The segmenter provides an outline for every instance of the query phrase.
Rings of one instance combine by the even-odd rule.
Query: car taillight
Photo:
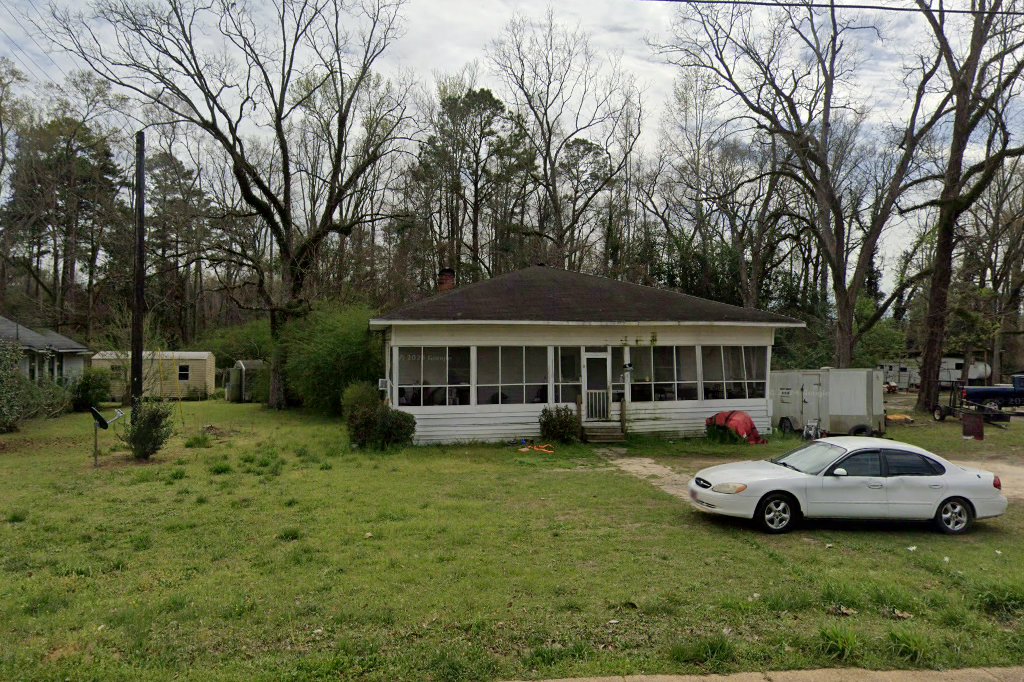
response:
[[[999,477],[998,476],[994,476],[993,482],[993,486],[997,489],[1001,490],[1001,481]]]
[[[967,392],[966,388],[963,388],[961,392],[961,395],[962,399],[966,400],[967,398]]]

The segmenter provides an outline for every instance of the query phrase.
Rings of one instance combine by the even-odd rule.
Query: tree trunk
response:
[[[283,322],[283,315],[277,311],[271,311],[270,318],[271,337],[273,341],[273,349],[270,366],[270,376],[268,402],[269,408],[281,410],[287,408],[287,400],[285,388],[284,371],[286,356],[282,341]]]
[[[974,361],[974,349],[972,345],[968,344],[964,349],[960,380],[964,385],[968,385],[970,378],[970,369]]]
[[[926,319],[926,333],[921,362],[921,380],[916,409],[928,412],[938,403],[939,393],[939,378],[946,328],[948,305],[948,293],[952,275],[952,260],[955,222],[950,204],[946,201],[940,209],[932,277],[930,286]]]
[[[846,295],[838,295],[836,302],[836,333],[835,366],[839,368],[847,368],[852,365],[855,336],[854,329],[854,308]]]

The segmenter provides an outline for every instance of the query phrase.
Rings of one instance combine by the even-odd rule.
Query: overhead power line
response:
[[[924,12],[918,7],[854,3],[834,3],[782,1],[764,0],[640,0],[646,2],[657,2],[679,4],[710,5],[745,6],[777,8],[815,9],[826,10],[836,9],[853,10],[862,10],[919,14]],[[1024,10],[995,10],[948,8],[932,8],[934,14],[964,15],[1024,16]]]

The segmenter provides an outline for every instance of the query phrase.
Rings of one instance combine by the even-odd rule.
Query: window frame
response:
[[[189,382],[191,379],[191,365],[186,363],[187,364],[178,364],[177,369],[177,378],[178,382]],[[181,377],[184,373],[184,378]],[[184,372],[183,373],[182,368],[184,368]]]
[[[868,453],[874,453],[878,455],[879,473],[875,475],[847,474],[847,477],[872,478],[880,478],[885,477],[886,468],[884,456],[882,448],[863,448],[865,449],[856,450],[845,454],[833,464],[826,468],[824,475],[834,476],[834,471],[839,468],[845,468],[844,465],[847,460],[855,456]]]
[[[474,355],[472,346],[428,345],[408,345],[404,346],[395,346],[396,362],[393,362],[395,403],[399,407],[410,407],[443,408],[468,406],[473,404],[473,387]],[[444,349],[444,384],[423,384],[423,374],[427,347]],[[451,384],[451,349],[466,350],[469,356],[469,372],[465,383]],[[402,352],[417,349],[419,353],[419,371],[417,383],[406,383],[402,371]],[[424,404],[424,397],[428,388],[432,390],[443,389],[446,401],[442,404]],[[398,396],[403,389],[410,389],[418,392],[418,402],[414,404],[402,404]],[[468,390],[468,398],[465,402],[453,401],[453,397],[458,395],[452,392],[461,389]]]
[[[531,405],[550,404],[550,345],[478,345],[472,359],[474,376],[476,380],[473,389],[476,405]],[[480,382],[480,353],[481,349],[497,349],[498,363],[496,369],[498,382]],[[527,381],[528,375],[527,349],[540,349],[544,351],[544,382]],[[504,381],[503,368],[506,349],[519,349],[520,382]],[[497,389],[498,402],[480,402],[481,390]],[[506,401],[502,399],[506,394],[504,390],[505,386],[521,395],[521,400]],[[543,400],[536,401],[529,398],[538,395],[543,396]]]
[[[946,473],[946,469],[938,462],[926,456],[916,452],[892,448],[884,448],[882,451],[884,463],[883,476],[887,478],[904,476],[911,477],[918,477],[941,476]],[[888,458],[890,454],[894,454],[916,456],[927,468],[931,470],[931,473],[900,473],[894,474],[890,472]]]

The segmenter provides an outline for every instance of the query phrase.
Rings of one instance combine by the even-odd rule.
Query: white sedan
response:
[[[1001,516],[1008,506],[999,477],[989,472],[961,467],[916,446],[889,440],[865,437],[834,437],[813,441],[777,459],[726,464],[699,471],[689,484],[690,501],[699,511],[754,520],[766,533],[788,532],[800,518],[821,518],[933,520],[940,531],[951,534],[965,533],[975,519]]]

